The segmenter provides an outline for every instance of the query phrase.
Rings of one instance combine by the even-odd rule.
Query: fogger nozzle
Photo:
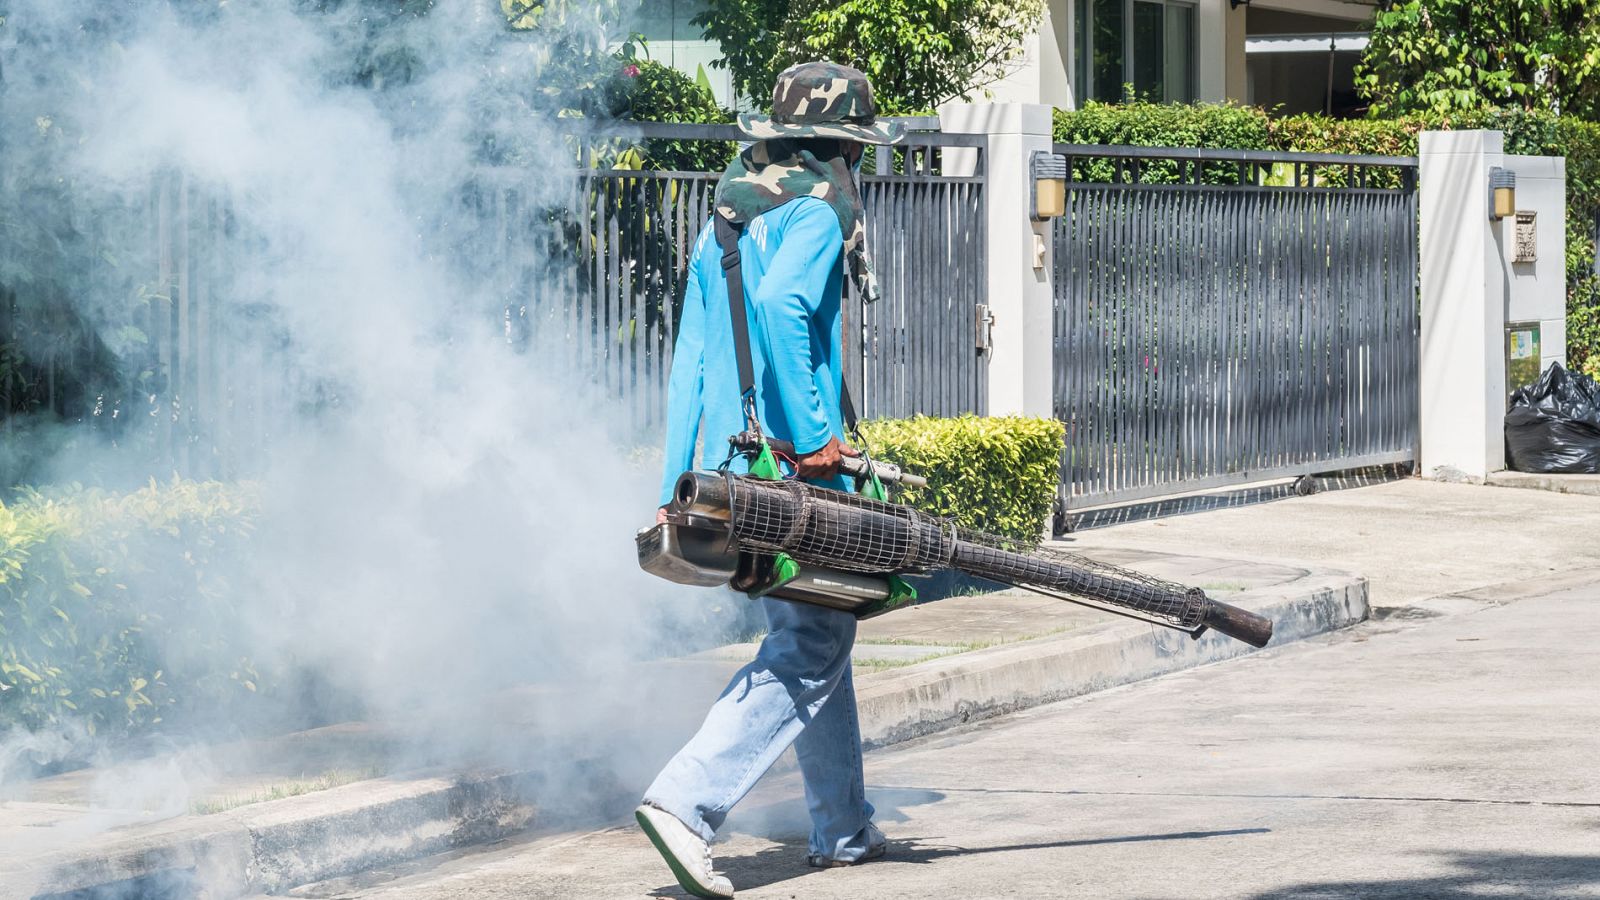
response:
[[[675,486],[672,499],[668,506],[669,511],[676,514],[721,520],[727,520],[730,514],[730,502],[729,483],[724,476],[708,472],[686,471],[680,475]]]

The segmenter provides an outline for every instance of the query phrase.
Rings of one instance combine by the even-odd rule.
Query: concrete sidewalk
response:
[[[1600,897],[1600,782],[1591,759],[1600,717],[1600,582],[1521,601],[1495,590],[1457,616],[1377,622],[1250,657],[1030,711],[867,755],[867,789],[890,843],[885,860],[847,869],[811,870],[804,863],[808,821],[798,786],[791,778],[766,782],[730,818],[713,852],[746,900],[967,897],[1187,900],[1440,900]],[[634,825],[620,821],[612,827],[437,861],[430,869],[384,883],[316,885],[302,896],[407,900],[682,897],[671,875]],[[1536,595],[1556,585],[1529,585]]]
[[[35,782],[26,802],[0,802],[0,899],[118,884],[135,894],[157,890],[163,878],[199,879],[220,896],[254,890],[272,891],[600,814],[629,806],[649,774],[692,729],[733,670],[754,655],[751,643],[644,666],[633,681],[640,687],[591,738],[572,737],[572,746],[636,745],[657,748],[625,763],[603,758],[552,771],[532,746],[526,762],[490,769],[460,768],[409,749],[404,727],[350,723],[271,741],[216,748],[207,757],[206,783],[175,807],[170,796],[153,796],[137,808],[106,808],[96,802],[105,780],[128,782],[152,767],[185,768],[184,759],[148,760],[121,772],[79,772]],[[1252,652],[1252,648],[1213,633],[1199,639],[1036,595],[1011,591],[932,602],[863,623],[855,657],[863,739],[870,747],[891,744],[955,725]],[[1214,597],[1271,616],[1277,645],[1359,622],[1367,613],[1365,580],[1343,572],[1192,554],[1077,546],[1073,551],[1208,590]],[[518,691],[500,701],[506,731],[538,735],[541,724],[567,717],[562,690],[546,685]],[[552,795],[586,798],[582,810],[549,808]],[[50,841],[77,832],[80,840]]]
[[[1581,495],[1436,482],[1413,478],[1305,497],[1097,528],[1075,535],[1084,545],[1218,555],[1245,554],[1256,558],[1297,560],[1305,564],[1359,571],[1370,581],[1370,603],[1379,612],[1415,604],[1440,595],[1565,573],[1579,579],[1586,570],[1600,570],[1600,499]]]
[[[1486,481],[1490,486],[1520,488],[1592,496],[1600,496],[1600,475],[1591,474],[1549,475],[1509,471],[1490,473]]]

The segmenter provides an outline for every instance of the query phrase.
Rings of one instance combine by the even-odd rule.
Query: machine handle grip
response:
[[[1202,625],[1258,648],[1263,647],[1271,640],[1274,622],[1266,617],[1220,601],[1210,600],[1202,617]]]
[[[925,478],[905,471],[895,464],[873,460],[870,467],[881,482],[893,484],[902,484],[910,487],[921,488],[928,486]],[[868,464],[863,458],[842,456],[838,467],[842,473],[855,478],[866,477]],[[752,452],[758,449],[763,437],[747,431],[730,437],[730,442],[737,452]],[[776,452],[793,458],[798,455],[793,444],[788,441],[766,437],[765,442]]]
[[[876,461],[869,463],[880,480],[887,483],[898,483],[917,488],[927,487],[927,482],[925,478],[903,471],[897,465]],[[849,476],[858,478],[865,477],[868,463],[859,457],[842,457],[839,466],[840,471]]]

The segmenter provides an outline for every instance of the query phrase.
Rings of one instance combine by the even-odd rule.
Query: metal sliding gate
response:
[[[1134,500],[1255,480],[1413,461],[1418,433],[1418,330],[1416,161],[1403,158],[1063,145],[1055,147],[1070,163],[1066,210],[1054,229],[1054,414],[1068,426],[1060,486],[1063,509]]]

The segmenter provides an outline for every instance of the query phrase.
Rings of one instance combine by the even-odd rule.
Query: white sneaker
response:
[[[682,888],[695,896],[723,900],[734,897],[733,887],[728,878],[715,873],[708,843],[675,816],[646,803],[637,807],[635,814],[640,826],[670,867]]]
[[[866,827],[868,842],[868,847],[861,855],[853,859],[838,859],[815,854],[808,854],[807,862],[810,867],[823,868],[846,867],[879,859],[885,856],[887,848],[886,838],[874,823],[869,822]]]

